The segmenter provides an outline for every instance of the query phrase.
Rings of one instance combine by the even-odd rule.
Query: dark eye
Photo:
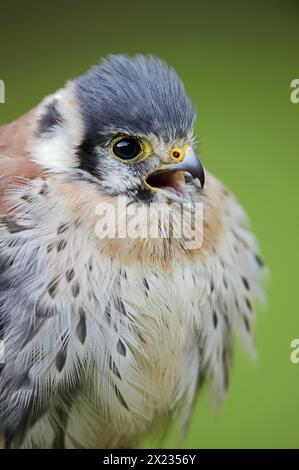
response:
[[[137,140],[136,140],[132,138],[122,138],[124,139],[120,140],[113,145],[113,152],[117,157],[122,159],[127,160],[133,159],[139,155],[141,151],[141,147]]]

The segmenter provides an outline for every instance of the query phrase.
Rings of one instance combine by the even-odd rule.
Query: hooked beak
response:
[[[145,178],[144,183],[147,188],[148,189],[154,192],[159,192],[165,195],[169,199],[179,202],[190,202],[191,198],[186,188],[186,182],[184,172],[189,173],[194,179],[198,178],[201,184],[201,188],[204,188],[205,178],[205,174],[201,162],[191,147],[188,147],[183,161],[176,163],[165,165],[155,172],[151,173]]]
[[[169,170],[174,169],[172,170],[184,171],[190,173],[194,179],[198,178],[201,184],[201,188],[205,187],[204,186],[205,180],[205,175],[203,167],[198,157],[195,153],[191,147],[189,147],[186,152],[184,160],[178,164],[174,164],[168,165],[167,169]]]

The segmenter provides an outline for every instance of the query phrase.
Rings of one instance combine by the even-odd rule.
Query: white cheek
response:
[[[35,144],[31,150],[32,160],[34,161],[43,167],[48,169],[59,170],[68,170],[77,167],[79,162],[78,158],[73,150],[68,138],[62,128],[58,128],[53,131],[49,137],[42,137]]]
[[[41,135],[33,129],[33,136],[29,146],[29,150],[31,155],[31,159],[46,169],[65,171],[69,170],[78,166],[79,160],[75,150],[82,141],[84,136],[84,129],[79,106],[77,102],[73,84],[69,83],[66,87],[60,90],[54,94],[44,99],[37,112],[36,125],[47,112],[47,108],[51,102],[55,102],[55,106],[62,118],[62,123],[58,124],[54,127],[49,129],[49,132]]]

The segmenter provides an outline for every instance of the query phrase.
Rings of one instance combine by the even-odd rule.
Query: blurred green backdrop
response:
[[[0,124],[13,119],[35,105],[45,95],[62,86],[66,80],[82,73],[107,53],[155,53],[173,65],[183,79],[188,92],[198,109],[197,135],[201,143],[201,154],[204,164],[233,190],[249,212],[254,230],[258,236],[264,256],[272,273],[268,291],[268,305],[266,313],[259,313],[256,330],[259,360],[256,365],[251,362],[241,345],[237,345],[229,392],[226,401],[216,414],[211,405],[207,390],[199,397],[188,436],[182,445],[195,448],[258,447],[299,447],[299,365],[290,363],[290,341],[299,337],[298,243],[299,239],[298,209],[299,197],[298,173],[299,167],[299,106],[290,102],[290,81],[299,77],[299,2],[294,0],[208,1],[89,1],[34,1],[20,2],[3,0],[0,9],[0,78],[6,82],[6,104],[0,104]],[[176,444],[173,436],[163,444],[170,447]]]

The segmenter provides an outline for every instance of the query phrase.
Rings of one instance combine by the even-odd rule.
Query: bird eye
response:
[[[117,157],[122,159],[125,160],[130,160],[136,158],[141,152],[141,147],[139,143],[136,139],[132,138],[123,138],[114,144],[112,148],[113,152]]]

